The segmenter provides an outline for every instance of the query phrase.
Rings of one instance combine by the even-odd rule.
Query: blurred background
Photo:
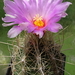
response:
[[[63,1],[68,1],[72,2],[72,5],[70,5],[67,11],[68,15],[67,17],[60,20],[60,23],[64,26],[65,29],[64,32],[64,38],[63,45],[61,51],[62,52],[66,55],[66,62],[65,71],[65,75],[75,75],[75,0],[65,0]],[[10,51],[9,45],[1,43],[0,44],[0,75],[5,75],[6,71],[6,70],[8,66],[7,64],[10,63],[10,57],[6,57],[10,55],[9,49]],[[10,40],[14,40],[7,37],[7,34],[8,30],[12,27],[4,27],[2,26],[3,20],[2,22],[1,18],[4,17],[4,13],[5,14],[3,10],[3,5],[4,7],[3,3],[3,0],[0,0],[0,38],[0,42],[10,43]],[[60,36],[62,35],[61,33]],[[66,29],[65,27],[67,27]]]

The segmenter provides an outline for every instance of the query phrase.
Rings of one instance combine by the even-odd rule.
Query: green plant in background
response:
[[[64,23],[66,25],[63,21],[62,23]],[[16,50],[15,49],[15,51],[16,51]]]
[[[2,51],[0,51],[0,64],[6,64],[7,62],[5,56],[4,56]]]

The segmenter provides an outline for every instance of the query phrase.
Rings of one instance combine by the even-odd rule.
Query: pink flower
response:
[[[40,36],[39,37],[39,38],[43,38],[42,37],[45,31],[47,31],[47,30],[55,33],[59,31],[59,30],[63,28],[61,25],[62,24],[57,23],[62,17],[66,17],[67,13],[65,12],[70,4],[72,3],[68,2],[64,2],[62,3],[63,0],[28,0],[30,1],[24,0],[13,0],[15,1],[8,0],[4,0],[4,9],[6,14],[4,15],[7,16],[1,19],[5,22],[7,23],[3,23],[3,26],[8,26],[15,25],[17,26],[14,26],[10,29],[8,33],[8,37],[12,38],[15,37],[24,30],[27,31],[29,32],[27,33],[33,33]]]

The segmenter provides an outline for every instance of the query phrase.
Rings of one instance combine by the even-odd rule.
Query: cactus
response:
[[[55,75],[53,74],[59,75],[57,74],[63,75],[59,73],[60,71],[60,69],[58,69],[63,67],[60,65],[64,65],[62,63],[62,61],[58,61],[61,60],[63,60],[63,58],[60,52],[61,46],[56,44],[55,44],[54,40],[52,36],[52,33],[48,32],[47,32],[42,39],[40,39],[36,36],[32,34],[25,33],[25,36],[21,36],[19,35],[15,40],[13,44],[17,44],[15,45],[17,46],[13,47],[12,56],[12,63],[11,65],[12,75]],[[57,60],[55,59],[59,59],[59,60]]]

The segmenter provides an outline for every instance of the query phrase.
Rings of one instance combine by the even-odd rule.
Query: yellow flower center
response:
[[[45,26],[45,23],[43,19],[42,20],[42,16],[38,16],[40,15],[38,14],[34,17],[33,22],[34,25],[40,27],[38,28],[43,27]]]
[[[36,20],[34,21],[34,25],[35,25],[39,27],[43,27],[44,26],[44,22],[41,20]]]

